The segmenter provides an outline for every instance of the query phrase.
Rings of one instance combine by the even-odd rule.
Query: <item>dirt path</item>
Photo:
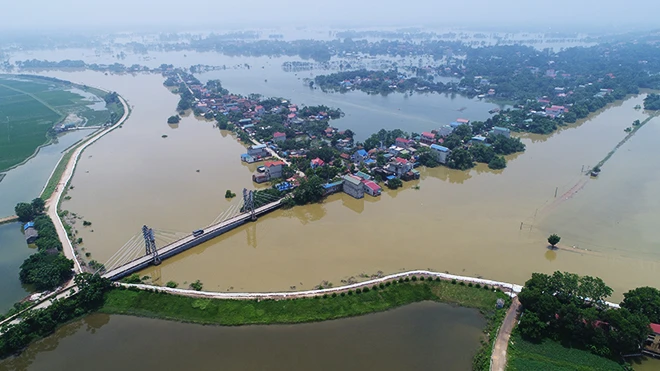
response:
[[[491,364],[490,371],[505,371],[507,360],[507,349],[511,333],[517,321],[520,311],[521,305],[516,295],[511,305],[499,330],[493,349],[491,360]]]

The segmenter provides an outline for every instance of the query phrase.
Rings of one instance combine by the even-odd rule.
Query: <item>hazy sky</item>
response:
[[[283,0],[196,0],[192,1],[164,0],[4,0],[1,9],[3,14],[1,26],[7,28],[17,27],[35,29],[51,28],[67,29],[85,27],[115,27],[129,30],[137,27],[172,26],[179,28],[189,28],[194,25],[221,29],[239,27],[251,27],[281,25],[340,25],[354,27],[376,25],[431,25],[440,27],[445,24],[472,26],[479,25],[554,25],[553,30],[561,30],[562,26],[598,25],[605,27],[636,25],[645,28],[659,27],[660,0],[557,0],[544,1],[524,0]]]

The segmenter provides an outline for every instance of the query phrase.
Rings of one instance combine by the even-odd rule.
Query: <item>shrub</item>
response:
[[[359,288],[355,290],[356,294],[359,294],[363,291]]]
[[[334,298],[337,297],[337,293],[333,292],[331,296]]]
[[[410,278],[409,277],[405,277],[404,281],[407,282],[411,281],[410,280]]]
[[[454,284],[458,283],[457,282],[456,279],[452,279],[451,283]]]
[[[473,287],[473,283],[471,282],[469,282],[468,285],[468,287]]]
[[[90,252],[86,252],[85,255],[86,257],[90,257],[91,255],[91,253]]]
[[[378,286],[376,285],[374,285],[373,284],[372,289],[376,291],[377,289],[378,291]]]
[[[142,283],[142,279],[141,281],[139,274],[135,273],[127,277],[122,280],[124,283],[133,284],[138,284]]]
[[[390,282],[386,282],[385,285],[386,286],[388,287],[392,284]]]
[[[474,287],[479,288],[481,288],[481,285],[478,283],[477,282],[474,286]]]
[[[341,292],[340,295],[342,297],[343,297],[347,294],[345,292]]]
[[[77,244],[81,244],[83,242],[83,238],[82,237],[78,237],[80,238],[77,238],[76,242]]]
[[[398,282],[401,283],[405,282],[404,281],[404,279],[403,278],[399,278]]]
[[[352,295],[353,295],[353,291],[351,290],[350,290],[347,292],[349,296]]]
[[[423,277],[422,275],[420,278],[420,281],[424,281],[425,279],[424,275]]]
[[[385,288],[385,284],[384,283],[380,283],[379,286],[380,289],[384,289]]]
[[[92,224],[92,223],[86,220],[83,221],[83,226],[91,226]]]
[[[489,289],[488,285],[484,285],[483,288],[487,290]]]
[[[441,280],[440,277],[435,277],[435,281],[438,282]]]
[[[324,299],[328,298],[328,296],[329,295],[325,294],[323,296]]]
[[[196,280],[196,281],[190,284],[190,288],[196,291],[201,291],[203,287],[203,283],[199,280]]]
[[[362,291],[365,293],[369,292],[369,288],[368,287],[364,287]]]
[[[414,282],[415,281],[417,281],[417,276],[412,276],[411,280]]]
[[[465,282],[464,281],[460,281],[459,284],[459,285],[464,286],[465,284]]]
[[[168,281],[166,284],[166,287],[170,288],[174,288],[178,287],[178,284],[176,282],[172,281]]]

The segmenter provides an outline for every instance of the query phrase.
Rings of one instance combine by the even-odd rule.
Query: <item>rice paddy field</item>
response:
[[[41,146],[49,142],[48,132],[54,126],[61,123],[74,123],[78,126],[97,126],[109,121],[116,107],[107,108],[100,91],[77,85],[68,82],[34,76],[24,76],[0,75],[0,171],[4,171],[26,160]]]

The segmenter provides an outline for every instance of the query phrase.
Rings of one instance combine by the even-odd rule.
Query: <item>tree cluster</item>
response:
[[[644,100],[644,109],[647,110],[660,110],[660,94],[659,94],[652,93],[647,95],[647,96]]]
[[[534,273],[518,297],[525,308],[518,328],[524,338],[534,342],[549,338],[560,342],[567,347],[575,347],[589,350],[598,355],[616,358],[625,354],[636,353],[650,331],[647,310],[641,305],[638,310],[632,311],[623,306],[619,309],[609,309],[603,300],[612,294],[612,290],[599,278],[568,273],[556,272],[552,275]],[[632,294],[631,298],[641,296],[636,293]]]
[[[64,282],[70,279],[73,275],[73,261],[68,259],[59,253],[50,253],[43,251],[31,255],[21,264],[19,277],[22,283],[35,285],[34,286],[37,291],[52,290]]]
[[[54,332],[58,325],[63,324],[85,314],[95,311],[102,305],[104,294],[111,286],[110,281],[97,275],[85,273],[75,276],[75,282],[79,290],[78,294],[68,298],[54,301],[50,306],[44,309],[30,311],[23,315],[20,322],[3,327],[3,333],[0,339],[0,358],[17,353],[33,341],[49,335]]]
[[[306,179],[301,179],[299,186],[293,191],[294,199],[296,204],[301,205],[320,202],[324,196],[324,190],[322,186],[324,183],[320,177],[316,175],[312,175]]]
[[[18,217],[19,221],[24,223],[28,222],[32,220],[37,216],[43,213],[45,209],[45,202],[40,198],[34,198],[31,203],[18,203],[15,207],[15,212]]]

